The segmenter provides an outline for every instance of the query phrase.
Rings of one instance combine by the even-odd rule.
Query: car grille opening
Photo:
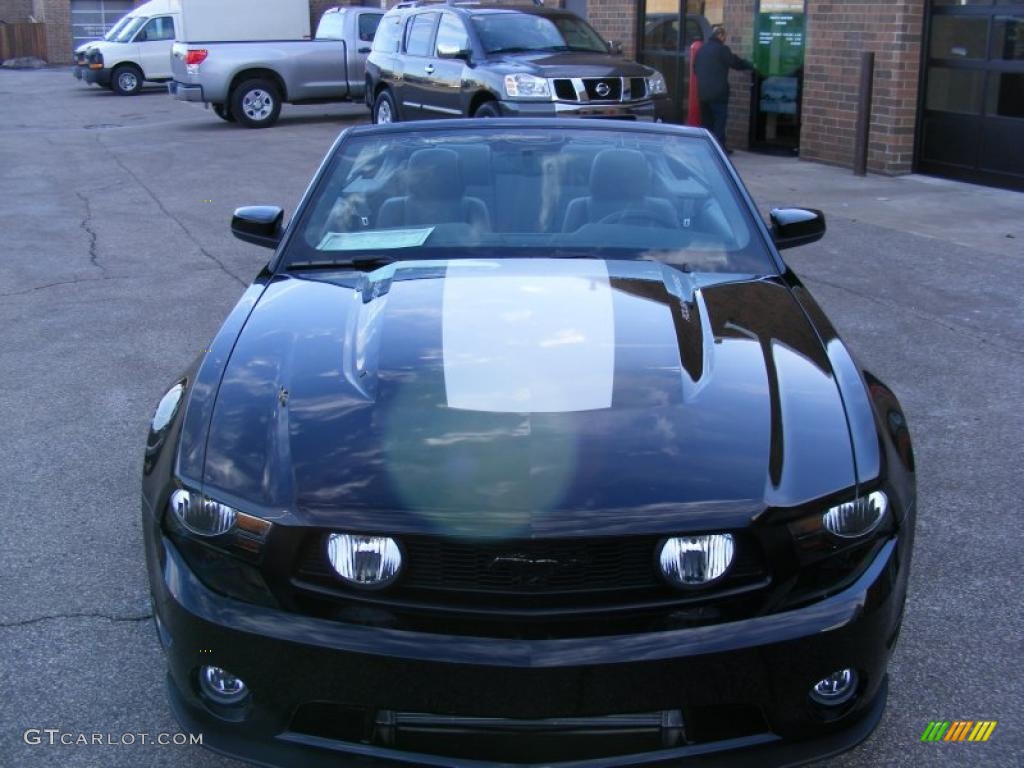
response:
[[[630,97],[633,99],[638,99],[646,97],[647,93],[647,82],[645,78],[635,77],[630,79]]]
[[[399,537],[404,551],[404,570],[391,588],[369,591],[350,588],[334,573],[325,555],[327,530],[310,531],[295,557],[290,586],[293,609],[334,620],[392,626],[410,626],[400,618],[431,616],[450,632],[523,636],[592,634],[596,622],[608,633],[678,628],[713,623],[747,615],[755,609],[750,600],[771,582],[756,540],[739,534],[736,558],[724,578],[700,589],[682,590],[669,586],[661,576],[655,557],[663,537],[643,536],[558,540],[476,541],[444,537],[416,536]],[[635,617],[643,615],[642,627],[635,624]],[[506,623],[504,631],[494,625]]]
[[[556,96],[559,100],[568,101],[577,101],[577,96],[576,91],[570,79],[555,79],[554,86]]]
[[[592,101],[618,101],[622,100],[623,84],[621,78],[586,78],[583,81],[588,97]]]

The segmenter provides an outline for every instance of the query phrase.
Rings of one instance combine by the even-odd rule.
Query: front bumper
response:
[[[679,712],[686,736],[658,745],[601,754],[565,752],[567,740],[540,757],[517,758],[518,764],[555,765],[569,759],[574,768],[687,765],[794,765],[849,749],[870,734],[882,716],[886,695],[886,667],[901,621],[909,556],[895,537],[884,546],[858,580],[842,592],[803,608],[730,623],[674,631],[609,637],[532,640],[437,635],[339,623],[242,603],[214,593],[201,583],[172,544],[149,521],[146,542],[155,613],[168,660],[168,688],[172,709],[185,730],[203,734],[207,748],[266,765],[394,765],[481,766],[507,763],[507,754],[478,756],[465,751],[511,725],[520,729],[515,744],[526,753],[552,734],[531,730],[560,718],[615,718],[634,713]],[[223,667],[247,682],[252,696],[237,716],[207,705],[196,687],[198,667],[207,664]],[[812,705],[807,694],[813,682],[847,665],[858,670],[861,684],[853,701],[833,714]],[[448,717],[453,727],[425,743],[420,734],[384,727],[395,714],[428,718],[435,726]],[[481,717],[492,718],[497,728],[486,732],[465,725]]]
[[[169,94],[176,99],[181,101],[202,103],[206,101],[202,86],[197,84],[189,84],[172,80],[167,85]]]
[[[499,101],[499,107],[504,117],[529,117],[592,118],[621,119],[652,122],[668,120],[671,114],[671,101],[667,96],[635,102],[601,102]]]
[[[111,82],[112,74],[111,70],[104,68],[94,69],[87,66],[82,71],[82,79],[86,82],[96,84],[102,86],[109,86]]]

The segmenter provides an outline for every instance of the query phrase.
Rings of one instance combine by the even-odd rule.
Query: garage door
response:
[[[75,47],[83,43],[102,37],[119,19],[133,8],[133,0],[71,0],[70,6],[71,12],[72,33]]]

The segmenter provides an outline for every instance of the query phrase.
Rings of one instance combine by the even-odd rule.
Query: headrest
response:
[[[649,168],[645,157],[640,151],[624,149],[606,149],[597,154],[592,164],[589,182],[591,197],[602,200],[635,200],[643,197],[647,193],[649,182]]]
[[[411,154],[408,165],[408,193],[413,197],[435,200],[441,199],[446,200],[462,198],[465,188],[458,154],[450,149],[432,148],[417,150]]]

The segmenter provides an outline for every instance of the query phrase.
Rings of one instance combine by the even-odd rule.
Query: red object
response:
[[[686,124],[690,126],[701,127],[701,115],[697,87],[697,80],[694,70],[694,64],[697,53],[702,46],[702,41],[696,41],[691,44],[689,55],[689,78],[688,101],[688,110]]]
[[[191,66],[197,66],[203,62],[208,56],[208,50],[202,49],[189,49],[186,54],[186,65]]]

